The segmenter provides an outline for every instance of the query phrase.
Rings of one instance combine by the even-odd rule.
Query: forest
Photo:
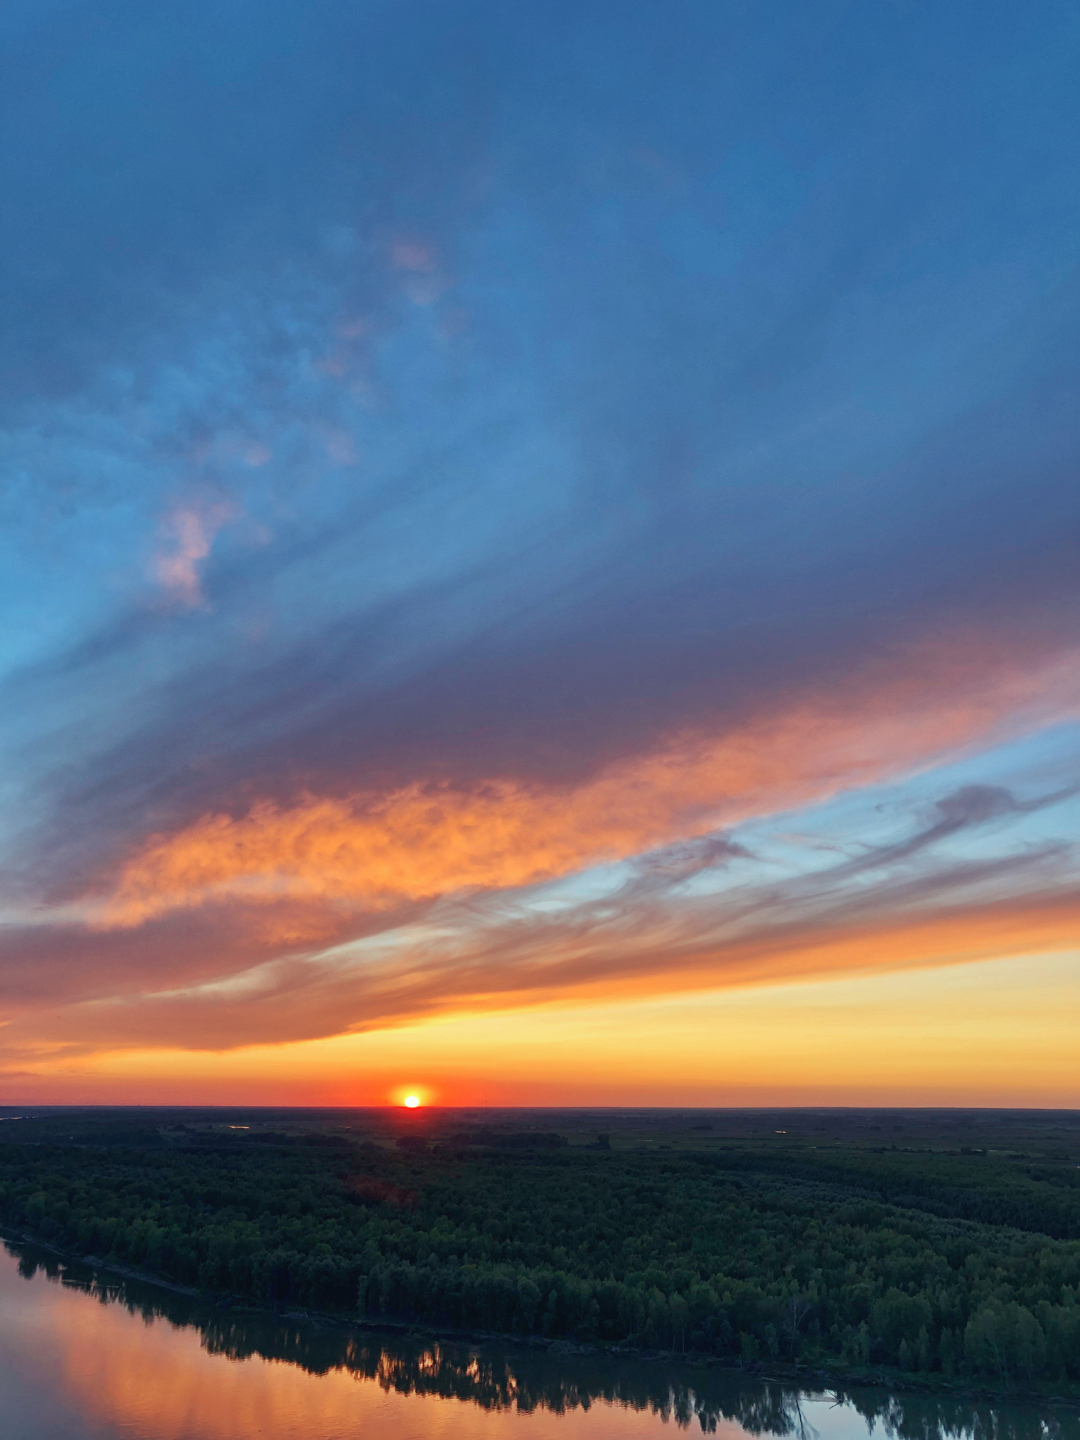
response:
[[[266,1307],[347,1315],[363,1322],[710,1357],[751,1368],[794,1364],[857,1377],[918,1376],[924,1383],[1080,1394],[1080,1128],[1075,1117],[970,1122],[858,1122],[849,1117],[766,1117],[756,1127],[688,1112],[668,1117],[501,1112],[496,1119],[446,1114],[410,1121],[374,1112],[126,1112],[82,1112],[11,1116],[0,1128],[0,1225],[68,1253]]]
[[[17,1257],[20,1275],[31,1281],[40,1270],[52,1281],[86,1290],[104,1304],[120,1304],[149,1323],[162,1316],[177,1328],[196,1327],[207,1352],[241,1361],[257,1356],[322,1375],[338,1369],[390,1392],[456,1399],[484,1410],[565,1413],[603,1403],[659,1415],[675,1429],[716,1434],[733,1422],[749,1434],[812,1440],[816,1433],[804,1410],[804,1377],[776,1378],[693,1356],[654,1357],[645,1365],[633,1351],[610,1352],[602,1347],[506,1343],[486,1337],[480,1344],[355,1326],[298,1323],[293,1316],[203,1298],[66,1260],[30,1242],[6,1241],[5,1248]],[[1080,1440],[1080,1410],[1053,1402],[1002,1404],[1000,1397],[959,1394],[952,1388],[845,1386],[834,1382],[827,1387],[832,1405],[849,1404],[872,1430],[877,1424],[893,1440],[922,1440],[939,1435],[993,1436],[997,1440]]]

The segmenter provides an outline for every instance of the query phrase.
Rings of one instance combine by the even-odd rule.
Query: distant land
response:
[[[976,1110],[617,1110],[66,1108],[0,1110],[0,1223],[9,1234],[210,1296],[365,1323],[697,1358],[749,1370],[807,1368],[856,1379],[1080,1398],[1080,1112]]]

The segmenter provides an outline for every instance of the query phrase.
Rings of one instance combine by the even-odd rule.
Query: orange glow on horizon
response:
[[[1077,956],[1080,939],[1080,905],[1075,898],[1034,897],[944,913],[882,917],[877,923],[784,927],[717,948],[667,949],[658,962],[656,949],[627,935],[617,953],[592,952],[577,940],[561,955],[557,949],[510,970],[500,954],[468,975],[473,989],[424,997],[393,968],[368,973],[364,1029],[348,1030],[348,1008],[337,994],[322,1037],[299,1040],[252,1037],[214,1050],[184,1048],[186,1025],[176,1024],[141,1042],[137,1032],[87,1034],[86,1010],[72,1006],[70,1040],[81,1030],[81,1048],[55,1053],[64,1017],[51,1017],[48,1038],[29,1032],[13,1047],[17,1026],[10,1026],[5,1104],[125,1103],[133,1093],[152,1103],[244,1103],[401,1106],[411,1094],[421,1105],[649,1103],[686,1103],[687,1084],[703,1103],[755,1103],[754,1095],[797,1105],[834,1092],[834,1103],[859,1104],[859,1095],[878,1086],[878,1037],[890,1029],[889,1006],[860,1015],[850,1034],[835,1033],[836,1052],[815,1049],[811,1036],[789,1035],[781,1053],[768,1061],[789,996],[811,986],[841,997],[870,985],[908,984],[926,995],[925,1029],[934,1029],[940,988],[950,975],[965,974],[974,987],[1003,966],[1036,971],[1056,954],[1072,955],[1069,984],[1034,1017],[1025,1013],[1023,984],[1007,1021],[995,1016],[993,1040],[974,1047],[964,1063],[973,1077],[996,1051],[1023,1054],[1002,1089],[990,1069],[982,1078],[1006,1104],[1080,1104],[1076,1060],[1029,1041],[1055,1033],[1064,1014],[1080,1025]],[[661,1026],[605,1042],[601,1072],[586,1061],[596,1047],[558,1044],[567,1016],[606,1009],[615,1020],[643,1007],[659,1015],[709,992],[733,1008],[749,1004],[754,1018],[730,1055],[741,1054],[742,1075],[699,1055],[688,1072],[689,1052]],[[894,1070],[886,1084],[898,1103],[972,1102],[978,1094],[950,1065],[915,1046],[905,1075]],[[432,1040],[475,1031],[484,1037],[466,1056],[439,1054]],[[840,1055],[861,1057],[863,1084],[848,1070],[838,1079]],[[396,1077],[421,1070],[423,1083],[401,1084]],[[534,1068],[524,1062],[529,1050],[547,1057]]]
[[[1080,1022],[1076,945],[1053,953],[899,972],[810,978],[785,984],[669,996],[582,999],[575,1005],[464,1013],[376,1031],[209,1054],[175,1049],[117,1051],[60,1063],[51,1060],[7,1086],[7,1104],[128,1103],[135,1092],[143,1103],[262,1104],[402,1107],[407,1094],[444,1106],[937,1105],[1075,1108],[1080,1104],[1075,1038]],[[390,1077],[406,1072],[423,1056],[426,1085],[395,1088]]]

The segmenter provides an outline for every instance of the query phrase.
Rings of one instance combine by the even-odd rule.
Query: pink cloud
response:
[[[433,246],[414,239],[402,238],[392,244],[390,254],[394,268],[406,272],[408,278],[404,286],[405,292],[415,304],[423,306],[433,304],[450,288],[451,282],[439,266],[437,253]]]
[[[321,433],[322,442],[330,460],[339,465],[350,466],[357,462],[358,456],[353,438],[346,430],[336,427],[324,427]]]
[[[209,554],[218,531],[232,517],[233,511],[229,505],[220,502],[208,506],[198,505],[177,506],[163,520],[161,528],[162,543],[153,560],[153,575],[171,602],[179,608],[194,609],[206,605],[201,588],[201,565]]]
[[[431,272],[435,267],[435,253],[432,247],[416,240],[400,239],[391,246],[391,259],[395,268],[416,272]]]
[[[244,459],[247,465],[253,468],[259,468],[268,462],[272,457],[272,451],[264,444],[256,440],[247,445],[244,451]]]

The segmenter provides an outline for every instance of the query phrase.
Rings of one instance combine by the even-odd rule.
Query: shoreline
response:
[[[415,1322],[385,1320],[375,1323],[342,1313],[276,1308],[230,1292],[212,1292],[174,1282],[148,1271],[68,1250],[9,1226],[0,1226],[0,1241],[10,1239],[96,1271],[191,1299],[208,1307],[270,1320],[299,1322],[314,1329],[332,1329],[366,1335],[382,1334],[467,1345],[541,1351],[553,1356],[597,1357],[613,1360],[633,1360],[656,1366],[691,1371],[704,1369],[760,1381],[787,1384],[807,1391],[840,1392],[871,1388],[978,1404],[1031,1406],[1080,1412],[1080,1396],[1027,1390],[1005,1390],[952,1383],[944,1375],[931,1381],[884,1369],[858,1371],[781,1361],[746,1363],[702,1352],[651,1351],[545,1337],[461,1329]]]

